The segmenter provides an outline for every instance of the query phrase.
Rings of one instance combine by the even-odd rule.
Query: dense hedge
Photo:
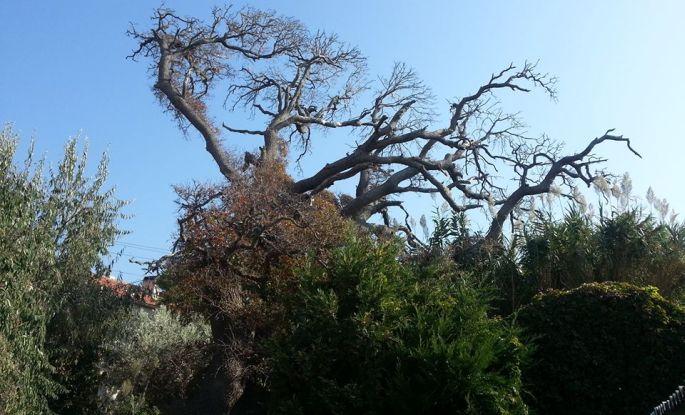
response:
[[[535,341],[536,346],[531,365],[524,373],[524,384],[532,394],[529,404],[541,414],[623,414],[645,414],[677,385],[685,379],[685,309],[664,299],[654,287],[639,288],[625,283],[593,283],[568,291],[552,291],[535,297],[532,303],[521,310],[518,319],[526,334]]]

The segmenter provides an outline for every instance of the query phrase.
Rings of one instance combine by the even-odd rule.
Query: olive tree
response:
[[[93,274],[102,267],[102,259],[120,232],[116,224],[123,202],[115,199],[111,190],[104,190],[107,163],[104,157],[92,180],[86,174],[86,157],[79,155],[76,140],[66,144],[64,158],[54,170],[45,167],[45,162],[34,160],[31,152],[22,168],[16,164],[14,157],[20,140],[9,125],[0,130],[0,374],[0,413],[22,414],[51,413],[57,407],[64,407],[82,391],[75,390],[74,380],[81,375],[76,373],[92,334],[101,328],[106,318],[107,308],[82,309],[85,303],[109,304],[114,308],[113,300],[98,289],[93,289]]]

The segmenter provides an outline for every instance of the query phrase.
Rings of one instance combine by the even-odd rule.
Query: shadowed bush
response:
[[[518,320],[526,335],[535,341],[535,349],[531,365],[524,373],[525,384],[532,394],[529,404],[541,414],[618,414],[645,414],[685,378],[685,309],[666,300],[652,287],[640,288],[623,283],[593,283],[568,291],[552,291],[535,297],[532,303],[521,310]]]

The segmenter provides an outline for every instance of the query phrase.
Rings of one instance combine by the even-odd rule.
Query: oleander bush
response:
[[[551,289],[572,289],[586,283],[611,281],[628,283],[638,286],[654,286],[668,299],[683,303],[685,290],[685,226],[675,221],[660,220],[638,208],[625,208],[621,210],[604,210],[594,219],[575,208],[570,208],[560,219],[549,213],[537,217],[512,234],[505,244],[485,246],[479,234],[473,231],[460,214],[449,217],[435,215],[433,236],[428,240],[431,256],[449,255],[459,269],[477,276],[498,289],[493,304],[500,314],[509,315],[532,300],[536,294]]]
[[[525,235],[521,252],[522,271],[528,283],[534,285],[538,291],[549,289],[568,289],[577,287],[584,283],[609,281],[626,282],[641,286],[656,286],[664,296],[678,299],[685,285],[685,228],[677,223],[668,223],[656,220],[653,216],[643,214],[639,208],[600,216],[595,222],[577,210],[572,210],[560,220],[546,218],[535,223]]]

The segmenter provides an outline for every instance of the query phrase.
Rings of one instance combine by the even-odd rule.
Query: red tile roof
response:
[[[127,297],[133,300],[134,304],[149,308],[156,308],[158,305],[156,299],[148,293],[143,292],[140,286],[128,283],[121,280],[106,276],[97,278],[96,283],[102,287],[105,287],[111,290],[118,297],[123,298]]]

